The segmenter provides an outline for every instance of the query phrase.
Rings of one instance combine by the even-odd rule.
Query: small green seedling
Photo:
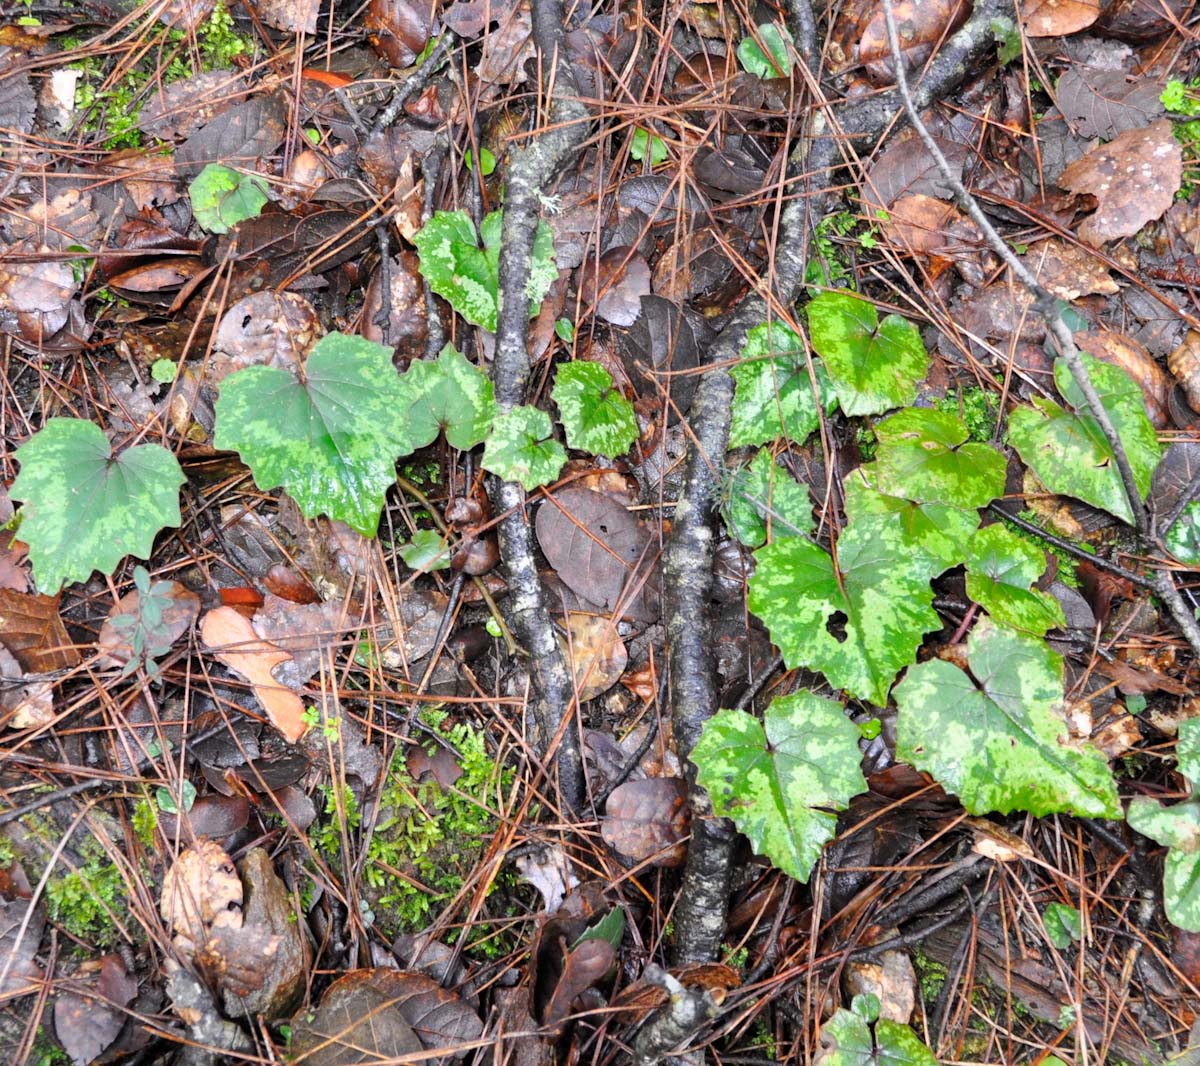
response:
[[[226,233],[241,221],[257,217],[269,199],[265,181],[261,178],[236,171],[218,164],[208,164],[188,186],[194,216],[201,227],[211,233],[220,234]]]

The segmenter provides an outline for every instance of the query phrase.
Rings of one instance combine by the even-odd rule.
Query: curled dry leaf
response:
[[[630,867],[646,863],[651,866],[674,867],[683,864],[687,853],[686,838],[690,830],[691,813],[687,801],[687,785],[682,779],[659,777],[625,782],[613,791],[608,799],[605,816],[601,819],[601,834],[606,844]]]
[[[570,662],[580,702],[596,698],[614,685],[623,673],[628,660],[626,646],[618,633],[616,621],[601,616],[579,612],[569,612],[566,619],[568,635],[559,637],[564,656]]]
[[[1101,0],[1029,0],[1020,7],[1026,34],[1031,37],[1053,37],[1075,33],[1090,26],[1100,16]]]
[[[930,275],[936,280],[950,265],[956,265],[969,283],[979,285],[984,283],[984,240],[976,225],[954,205],[922,194],[904,196],[895,202],[888,212],[887,220],[881,223],[882,231],[905,252],[928,258]]]
[[[297,694],[276,681],[272,673],[273,668],[292,659],[290,654],[259,638],[250,621],[232,607],[224,606],[208,612],[201,623],[201,638],[220,662],[249,682],[272,723],[290,743],[296,743],[304,734],[308,727],[304,720],[304,703]]]
[[[160,912],[173,937],[176,948],[186,960],[190,960],[214,929],[242,924],[243,886],[232,861],[220,844],[209,840],[201,840],[183,851],[164,877]]]
[[[1096,248],[1107,241],[1136,234],[1147,222],[1157,219],[1170,207],[1182,181],[1182,147],[1175,137],[1170,120],[1162,119],[1143,129],[1126,131],[1107,144],[1093,149],[1064,169],[1056,182],[1062,189],[1094,196],[1098,203],[1096,211],[1081,223],[1078,230],[1080,239]]]
[[[614,997],[610,1006],[621,1020],[633,1023],[666,1006],[670,994],[662,985],[641,978],[622,990]],[[688,989],[705,989],[712,993],[717,1002],[721,1001],[725,993],[739,987],[742,983],[738,971],[726,965],[717,963],[686,964],[669,972]]]

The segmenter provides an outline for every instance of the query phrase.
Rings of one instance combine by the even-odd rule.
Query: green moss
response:
[[[934,402],[934,409],[952,414],[960,418],[967,428],[971,441],[986,443],[992,440],[996,428],[999,411],[999,397],[997,393],[977,387],[960,390],[952,390],[943,398]]]
[[[127,890],[120,868],[101,852],[92,856],[79,868],[50,878],[45,889],[49,918],[80,941],[101,948],[112,946],[121,934],[110,916],[110,912],[120,914],[128,907]]]
[[[931,1005],[937,1001],[945,982],[947,975],[947,970],[945,966],[929,957],[918,947],[914,947],[912,959],[918,977],[922,998],[926,1003]]]
[[[169,85],[204,72],[227,69],[235,57],[250,53],[253,49],[252,39],[239,33],[232,17],[222,0],[218,0],[212,12],[195,30],[198,65],[193,63],[187,34],[178,30],[167,31],[161,49],[151,48],[144,59],[114,84],[106,84],[105,60],[98,56],[89,56],[71,63],[69,68],[83,73],[76,86],[75,106],[78,111],[87,112],[81,127],[84,132],[102,134],[106,150],[142,147],[143,140],[138,125],[141,106],[151,85]],[[65,51],[87,44],[77,36],[61,40]],[[157,66],[160,55],[166,60],[160,75]]]
[[[70,1056],[50,1035],[43,1026],[39,1026],[27,1061],[30,1066],[72,1066],[72,1060]]]
[[[1048,550],[1058,561],[1057,578],[1065,585],[1073,589],[1081,588],[1082,583],[1077,570],[1079,559],[1034,534],[1029,533],[1009,523],[1008,528],[1018,536],[1041,549]],[[1018,516],[1027,522],[1043,527],[1044,523],[1036,512],[1024,510]],[[1090,551],[1087,545],[1081,545],[1081,550]]]
[[[451,788],[443,788],[434,780],[415,782],[408,771],[404,752],[396,754],[379,801],[380,813],[363,862],[363,895],[372,910],[375,922],[389,936],[423,929],[442,906],[460,891],[497,825],[491,812],[499,795],[511,785],[513,771],[499,766],[487,750],[483,734],[464,724],[447,726],[444,711],[426,711],[421,716],[435,734],[456,752],[462,774]],[[342,838],[333,788],[326,789],[325,820],[310,832],[310,841],[317,852],[337,868]],[[362,814],[348,788],[342,798],[347,833],[360,827]],[[499,941],[489,940],[480,945],[486,955],[507,950]],[[426,748],[432,755],[438,742],[429,740]]]
[[[134,832],[138,839],[145,848],[149,849],[154,846],[158,820],[157,812],[154,805],[147,799],[143,798],[138,800],[135,805],[132,817],[132,824]]]

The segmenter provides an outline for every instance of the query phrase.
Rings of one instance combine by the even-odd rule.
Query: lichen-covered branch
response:
[[[532,12],[534,39],[538,49],[542,84],[549,87],[549,112],[542,131],[514,153],[505,176],[505,197],[499,272],[500,297],[493,376],[497,406],[502,412],[525,403],[529,369],[527,288],[542,195],[559,169],[574,157],[586,133],[588,113],[580,100],[563,41],[563,9],[560,0],[534,0]],[[583,796],[583,776],[575,730],[561,727],[573,700],[573,685],[554,633],[545,592],[537,572],[524,492],[519,485],[493,479],[491,493],[495,509],[502,517],[497,531],[509,590],[508,609],[511,627],[528,656],[535,716],[542,752],[561,733],[557,762],[560,795],[569,809],[578,808]]]

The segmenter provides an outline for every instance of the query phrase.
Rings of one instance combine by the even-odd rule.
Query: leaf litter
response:
[[[585,114],[556,117],[558,80],[539,63],[538,5],[372,1],[357,22],[314,4],[184,2],[95,34],[92,7],[0,24],[0,100],[6,107],[0,297],[8,493],[0,568],[0,1058],[13,1063],[104,1060],[153,1051],[165,1063],[269,1053],[337,1063],[400,1055],[471,1061],[502,1039],[525,1062],[625,1054],[650,1064],[687,1045],[729,1062],[891,1056],[910,1061],[1160,1061],[1187,1050],[1195,1010],[1195,646],[1164,594],[1168,580],[1191,615],[1200,554],[1195,356],[1197,73],[1179,41],[1183,4],[893,3],[907,76],[941,79],[924,118],[935,146],[1058,305],[1133,472],[1132,500],[1113,444],[1027,293],[914,131],[862,136],[895,76],[882,3],[815,10],[815,40],[771,10],[653,9],[654,44],[610,4],[572,15],[559,42]],[[788,170],[796,117],[814,113],[805,63],[859,160]],[[564,129],[587,131],[524,215],[520,171]],[[689,908],[717,885],[716,942],[698,949]],[[522,240],[531,246],[529,281],[505,291]],[[795,205],[818,206],[799,240],[784,239]],[[788,296],[754,319],[767,278]],[[280,78],[277,48],[295,45],[296,77]],[[926,902],[939,877],[969,893]],[[727,826],[725,859],[713,864],[714,824]],[[539,716],[561,699],[558,734]]]

